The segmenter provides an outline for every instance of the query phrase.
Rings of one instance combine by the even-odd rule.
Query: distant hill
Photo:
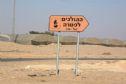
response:
[[[53,43],[57,43],[57,37],[56,35],[40,34],[19,34],[15,36],[15,42],[20,44],[31,45],[47,45]],[[91,45],[102,45],[106,46],[121,47],[126,47],[126,41],[124,41],[116,39],[107,39],[91,38],[80,38],[80,44],[82,45],[86,44]],[[64,45],[76,45],[77,37],[73,36],[61,36],[60,41],[61,44]],[[2,41],[6,39],[5,37],[3,40],[3,37],[0,37],[0,41]],[[12,38],[12,35],[9,36]]]

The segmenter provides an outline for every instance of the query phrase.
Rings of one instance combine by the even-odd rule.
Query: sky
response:
[[[83,32],[81,32],[80,36],[83,37],[89,37],[106,38],[110,38],[126,40],[126,0],[16,0],[16,26],[15,24],[16,29],[17,30],[15,30],[17,34],[23,34],[33,30],[34,31],[39,31],[41,32],[48,31],[49,17],[51,15],[81,15],[85,16],[89,23],[89,25],[87,29]],[[12,28],[13,4],[13,0],[0,0],[0,33],[12,33]],[[62,35],[76,35],[76,32],[74,33],[69,32],[67,33],[63,32]]]

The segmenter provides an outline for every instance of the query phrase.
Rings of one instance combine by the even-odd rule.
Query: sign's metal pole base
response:
[[[76,56],[75,69],[75,76],[79,75],[78,74],[78,66],[79,54],[79,41],[80,37],[79,36],[80,32],[77,32],[77,39],[76,52]]]
[[[56,75],[59,76],[59,58],[60,46],[60,32],[58,32],[57,41],[57,51],[56,64]]]

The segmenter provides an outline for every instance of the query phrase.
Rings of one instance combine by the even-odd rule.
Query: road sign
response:
[[[85,30],[89,24],[85,17],[83,16],[50,16],[49,27],[49,31],[56,32],[81,32]]]
[[[59,32],[57,38],[57,45],[58,43],[57,50],[57,54],[56,61],[57,59],[56,66],[56,74],[58,77],[59,73],[59,59],[60,45],[60,34],[59,36],[60,32],[77,32],[78,34],[77,41],[76,54],[75,69],[75,74],[77,77],[78,73],[78,67],[79,53],[79,39],[80,41],[79,36],[80,32],[84,31],[87,27],[89,24],[85,17],[83,16],[75,16],[71,15],[73,16],[50,16],[49,25],[49,31],[54,32]]]

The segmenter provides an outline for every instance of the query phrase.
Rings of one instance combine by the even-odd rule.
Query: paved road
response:
[[[44,60],[56,60],[56,58],[0,58],[0,62],[9,62],[22,61],[31,61]],[[79,58],[79,60],[126,60],[126,58]],[[75,60],[75,58],[61,58],[58,60]]]

